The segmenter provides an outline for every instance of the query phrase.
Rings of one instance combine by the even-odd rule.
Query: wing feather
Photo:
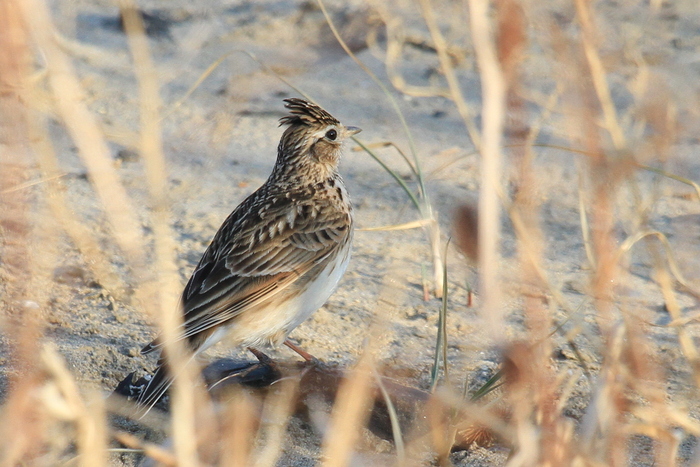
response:
[[[351,233],[350,223],[352,219],[349,213],[337,210],[332,204],[324,205],[312,197],[314,192],[274,196],[264,192],[265,185],[242,203],[226,220],[215,236],[186,285],[181,298],[181,306],[184,312],[184,328],[180,337],[189,339],[193,346],[198,347],[196,335],[226,322],[248,309],[258,306],[284,290],[313,268],[335,254]],[[160,346],[156,341],[146,348],[151,350]]]

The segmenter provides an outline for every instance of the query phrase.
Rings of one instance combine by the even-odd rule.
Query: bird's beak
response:
[[[345,129],[347,136],[348,137],[352,136],[362,131],[360,128],[352,126],[347,126],[349,127],[345,127]]]

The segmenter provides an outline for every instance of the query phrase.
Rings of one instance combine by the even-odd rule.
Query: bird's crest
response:
[[[290,110],[290,115],[280,118],[280,126],[285,125],[303,124],[308,126],[320,124],[333,125],[340,125],[340,122],[319,106],[298,98],[284,99],[286,108]]]

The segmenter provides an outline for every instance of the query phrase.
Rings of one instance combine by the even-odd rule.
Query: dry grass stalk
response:
[[[537,183],[534,167],[534,153],[532,145],[536,139],[537,126],[529,130],[521,92],[520,65],[524,59],[523,54],[527,45],[523,6],[516,0],[500,0],[497,4],[498,33],[497,37],[498,55],[508,88],[507,99],[509,114],[505,130],[513,141],[513,155],[516,171],[514,175],[515,195],[509,210],[516,230],[522,279],[523,309],[528,336],[528,349],[520,349],[527,357],[527,364],[523,361],[518,362],[518,382],[510,381],[512,403],[516,406],[514,410],[514,421],[522,428],[516,432],[526,436],[516,442],[520,449],[529,442],[533,430],[538,431],[537,443],[523,459],[553,465],[561,465],[570,455],[571,426],[563,423],[555,374],[550,363],[553,342],[550,338],[553,321],[548,304],[547,284],[542,281],[541,273],[544,269],[542,265],[543,237],[539,221],[539,194],[536,189]],[[516,357],[511,350],[511,360]],[[526,399],[530,404],[523,404]],[[534,421],[534,426],[527,426]]]
[[[433,397],[429,402],[426,412],[430,429],[431,444],[436,453],[439,466],[450,466],[449,454],[453,445],[455,433],[449,423],[444,404],[439,398]]]
[[[621,151],[627,148],[624,133],[619,122],[616,110],[606,78],[606,71],[604,67],[595,45],[595,29],[591,15],[591,4],[583,0],[575,0],[577,16],[582,29],[582,43],[584,51],[588,64],[594,88],[598,98],[603,114],[606,129],[610,135],[613,143],[616,150]]]
[[[700,424],[668,396],[662,369],[657,365],[645,322],[623,304],[610,283],[624,279],[621,265],[635,243],[655,234],[662,241],[669,259],[652,248],[656,279],[696,382],[700,386],[700,356],[688,326],[695,317],[684,316],[674,280],[691,289],[670,256],[664,235],[642,229],[655,198],[636,213],[635,228],[639,228],[618,248],[612,233],[617,189],[640,163],[609,154],[597,121],[601,119],[615,151],[626,151],[625,127],[618,116],[597,49],[591,4],[575,0],[578,20],[584,35],[578,47],[559,40],[559,58],[582,79],[569,82],[563,94],[577,103],[569,108],[572,139],[588,155],[590,200],[581,197],[583,209],[591,208],[590,225],[594,271],[593,291],[603,336],[599,349],[605,361],[577,438],[573,422],[562,415],[581,373],[557,372],[549,356],[557,342],[552,336],[553,316],[546,297],[567,310],[572,309],[547,279],[541,256],[545,246],[539,223],[533,148],[537,130],[524,134],[523,102],[517,66],[524,46],[522,13],[516,0],[501,0],[496,3],[497,34],[494,46],[486,0],[470,0],[472,28],[484,89],[483,186],[478,246],[483,278],[484,311],[494,317],[490,327],[501,329],[497,276],[499,235],[500,139],[506,105],[513,111],[512,133],[520,139],[516,155],[518,165],[517,190],[510,212],[518,242],[524,289],[522,296],[527,327],[526,340],[509,345],[506,358],[508,418],[483,407],[469,405],[442,391],[428,414],[433,429],[428,435],[441,463],[448,466],[452,436],[474,436],[494,431],[516,449],[508,465],[627,465],[631,436],[644,435],[653,439],[656,465],[676,465],[681,438],[677,430],[700,437]],[[31,463],[43,449],[66,449],[59,443],[50,444],[51,428],[67,420],[75,429],[76,461],[84,465],[105,465],[105,419],[101,405],[83,396],[54,349],[45,348],[42,369],[35,363],[42,326],[36,306],[23,310],[24,327],[5,327],[11,331],[18,329],[12,362],[23,370],[11,382],[11,392],[3,408],[0,465]],[[57,109],[76,140],[93,182],[104,201],[118,243],[140,273],[147,265],[133,259],[142,252],[136,218],[120,210],[119,202],[129,201],[114,172],[98,128],[80,101],[81,92],[68,59],[56,44],[47,8],[40,0],[26,0],[26,4],[7,2],[0,4],[0,44],[16,52],[0,55],[0,83],[4,108],[12,115],[25,115],[15,98],[26,89],[29,50],[19,14],[20,10],[44,53],[52,57],[46,74],[57,98]],[[6,293],[3,298],[13,309],[25,295],[25,284],[40,284],[53,257],[50,245],[45,263],[27,253],[28,245],[50,236],[51,226],[35,227],[29,221],[34,191],[27,180],[33,166],[23,135],[31,135],[46,185],[60,195],[45,202],[84,255],[98,264],[94,272],[106,286],[119,283],[94,238],[71,214],[59,185],[57,165],[45,127],[27,116],[8,132],[3,118],[3,144],[15,147],[0,156],[0,216]],[[263,426],[258,427],[258,407],[239,396],[214,417],[208,406],[197,406],[192,376],[179,378],[173,394],[175,453],[118,432],[114,438],[165,465],[197,465],[201,460],[231,465],[275,465],[282,451],[286,426],[292,409],[296,382],[289,381],[263,405]],[[144,286],[147,307],[159,320],[169,343],[175,340],[177,279],[172,258],[173,247],[166,190],[165,163],[160,143],[158,85],[138,14],[131,2],[123,1],[122,8],[140,87],[141,117],[140,147],[147,166],[156,242],[158,281]],[[326,465],[348,465],[365,421],[373,387],[372,352],[368,352],[340,390],[323,445]],[[420,3],[453,99],[464,119],[465,104],[445,42],[429,0]],[[666,160],[676,137],[674,106],[651,103],[642,113],[658,132],[652,144],[660,160]],[[467,409],[475,424],[454,427],[450,415]],[[180,362],[188,361],[182,348],[168,347],[168,355]],[[407,452],[414,453],[430,444],[421,439],[407,443]],[[432,216],[421,221],[390,228],[413,228],[436,222]],[[569,330],[564,339],[573,340],[585,325]],[[252,455],[255,441],[267,443],[256,457]],[[432,230],[431,244],[440,245],[439,230]],[[476,230],[476,216],[462,221]],[[560,89],[550,96],[553,108]],[[394,40],[401,43],[400,32],[393,31]],[[28,154],[12,160],[4,155]]]
[[[9,382],[10,391],[0,416],[0,465],[11,466],[30,461],[40,454],[45,441],[42,431],[43,417],[34,397],[35,388],[41,383],[42,375],[35,360],[39,348],[38,343],[43,330],[38,311],[39,304],[25,302],[32,280],[31,276],[33,255],[29,252],[33,228],[30,221],[32,193],[27,190],[11,190],[26,182],[30,175],[33,162],[28,149],[27,112],[20,98],[28,84],[30,60],[28,33],[22,19],[18,2],[6,1],[0,4],[0,46],[4,52],[0,56],[0,154],[0,252],[2,259],[1,279],[3,311],[0,324],[11,340],[11,360],[14,371]]]
[[[372,363],[373,357],[370,352],[366,352],[357,365],[355,369],[351,371],[339,389],[325,437],[323,445],[323,466],[328,467],[340,467],[352,465],[352,458],[355,446],[358,442],[362,427],[364,427],[368,416],[371,398],[373,376],[372,375]]]
[[[625,345],[624,341],[625,329],[623,325],[619,325],[611,329],[608,340],[609,351],[606,356],[606,365],[601,370],[593,397],[582,422],[580,451],[588,458],[598,462],[604,462],[610,465],[624,465],[625,441],[623,426],[622,414],[627,412],[627,399],[624,393],[624,378],[619,377],[620,372],[625,374],[627,369],[622,359]]]
[[[612,320],[611,287],[610,281],[617,275],[613,258],[614,242],[611,233],[613,218],[613,203],[611,190],[616,185],[598,133],[595,91],[582,79],[568,81],[564,103],[566,112],[572,116],[567,121],[571,136],[575,143],[583,146],[588,158],[589,170],[588,177],[591,187],[591,192],[588,206],[595,206],[589,218],[591,247],[595,269],[593,280],[593,295],[596,301],[596,307],[599,311],[598,320],[603,336],[608,336]],[[588,70],[575,44],[571,43],[557,27],[553,26],[552,31],[555,56],[563,63],[568,71],[578,76],[586,76]]]
[[[479,256],[480,294],[482,298],[481,313],[492,338],[496,341],[500,339],[503,317],[500,304],[500,282],[498,276],[498,266],[500,262],[499,245],[501,235],[499,195],[501,191],[502,157],[502,137],[505,115],[506,84],[494,41],[493,28],[489,14],[489,0],[468,0],[472,38],[480,71],[483,97],[482,109],[483,121],[481,152],[481,182],[479,202]]]
[[[117,432],[112,434],[116,440],[122,444],[132,449],[141,451],[148,457],[159,463],[161,465],[169,467],[178,465],[178,462],[175,456],[170,452],[160,446],[145,442],[131,434],[123,432]]]
[[[220,445],[220,466],[225,467],[244,467],[252,465],[251,455],[254,439],[259,427],[259,411],[257,401],[241,390],[233,392],[230,402],[225,405],[221,412],[222,423]]]
[[[455,104],[460,115],[467,129],[468,133],[475,148],[479,149],[481,146],[481,137],[472,117],[470,110],[462,91],[452,64],[452,60],[448,54],[446,42],[437,24],[437,21],[430,0],[420,0],[421,10],[432,39],[435,45],[440,65],[448,84],[451,99]],[[479,32],[489,32],[483,30]]]
[[[79,150],[79,154],[88,171],[94,187],[104,207],[116,241],[135,269],[142,270],[143,244],[141,240],[139,224],[134,214],[135,209],[119,179],[111,160],[110,152],[95,119],[85,104],[84,95],[70,60],[54,39],[55,30],[47,4],[40,0],[28,0],[20,2],[23,19],[31,30],[35,42],[45,55],[52,58],[47,63],[48,78],[55,100],[57,110]]]
[[[65,186],[57,179],[59,171],[56,155],[47,130],[45,122],[39,120],[38,116],[31,121],[32,145],[42,172],[48,182],[47,189],[51,195],[44,197],[54,218],[59,224],[62,230],[66,232],[83,256],[90,259],[86,264],[95,275],[97,282],[118,300],[124,300],[128,299],[127,287],[114,271],[105,252],[100,246],[89,227],[79,219],[75,212],[69,208],[70,204],[66,194]]]
[[[543,419],[543,414],[549,407],[543,404],[554,404],[554,400],[542,401],[539,394],[540,383],[552,383],[542,380],[543,372],[536,367],[542,362],[536,356],[535,346],[529,343],[520,342],[511,344],[504,356],[503,370],[505,380],[507,384],[507,399],[512,415],[511,423],[514,431],[514,437],[512,441],[515,447],[515,452],[509,464],[516,466],[537,465],[545,460],[545,447],[542,442],[543,438],[539,433],[539,425]]]
[[[159,324],[165,354],[171,368],[178,368],[177,376],[170,391],[174,442],[174,446],[179,462],[185,466],[198,466],[196,423],[205,423],[206,419],[201,417],[196,421],[196,408],[193,388],[197,367],[191,364],[192,356],[188,354],[183,341],[179,339],[179,330],[182,325],[182,315],[178,311],[179,280],[174,256],[175,248],[174,237],[170,227],[169,205],[166,193],[167,181],[165,160],[163,152],[159,113],[160,104],[159,89],[155,69],[150,56],[143,23],[134,3],[128,0],[121,0],[120,6],[139,84],[141,127],[141,154],[145,161],[147,177],[153,212],[152,217],[155,243],[157,280],[154,290],[149,291],[150,304]],[[211,431],[200,426],[203,431]]]
[[[96,395],[91,399],[95,402],[89,407],[85,404],[75,381],[56,349],[50,345],[45,345],[42,350],[41,359],[52,380],[50,384],[55,384],[57,398],[50,402],[46,399],[44,403],[59,410],[53,415],[59,417],[63,415],[76,424],[77,434],[77,447],[79,464],[88,467],[97,467],[106,465],[106,419],[104,409],[104,404],[100,396]]]
[[[443,276],[442,243],[441,232],[436,213],[430,201],[429,196],[425,188],[421,165],[411,132],[401,111],[394,97],[382,82],[350,49],[340,35],[331,18],[322,0],[317,0],[317,4],[323,13],[327,23],[336,39],[346,53],[373,81],[382,91],[389,101],[404,129],[415,164],[412,166],[415,170],[420,190],[421,200],[417,207],[425,220],[430,221],[425,229],[428,235],[430,244],[433,264],[434,294],[437,298],[441,298],[443,289]],[[360,142],[353,137],[354,142]],[[391,174],[396,177],[396,173]]]
[[[2,236],[2,255],[8,306],[25,297],[26,287],[30,280],[30,271],[26,260],[29,256],[28,246],[32,229],[29,217],[28,207],[32,198],[29,191],[12,189],[26,183],[30,176],[33,163],[27,143],[28,139],[28,113],[22,102],[22,96],[26,88],[29,74],[29,53],[28,35],[15,2],[4,2],[0,7],[2,12],[0,39],[4,52],[0,57],[0,83],[2,111],[0,115],[0,142],[2,150],[0,154],[0,225]]]
[[[366,425],[377,391],[381,393],[382,389],[375,386],[377,371],[375,367],[376,354],[384,343],[383,338],[393,311],[405,298],[405,289],[397,286],[397,279],[401,275],[397,267],[392,267],[385,274],[377,303],[382,309],[382,313],[377,313],[373,324],[369,331],[368,341],[362,356],[353,370],[347,372],[337,391],[329,423],[324,429],[323,454],[323,465],[331,467],[353,465],[352,458],[362,430]],[[395,439],[402,439],[403,434],[397,431],[399,428],[397,420],[392,418],[392,430]],[[401,448],[397,453],[400,458],[404,452]],[[399,446],[404,443],[399,441]]]
[[[264,439],[265,444],[255,460],[254,467],[272,467],[277,465],[280,456],[283,451],[286,432],[298,393],[298,380],[290,378],[282,381],[275,390],[266,398],[262,418],[263,422],[258,437]]]
[[[589,160],[590,166],[590,180],[592,187],[591,205],[595,207],[591,216],[592,241],[596,266],[593,286],[597,307],[600,313],[599,324],[605,336],[609,335],[614,318],[612,312],[613,289],[612,284],[619,275],[618,266],[614,252],[615,242],[612,234],[614,222],[614,193],[620,181],[619,176],[625,172],[623,163],[616,158],[608,157],[598,135],[596,120],[597,116],[592,111],[598,106],[592,101],[594,94],[603,110],[607,129],[617,150],[624,149],[625,142],[612,103],[603,68],[593,42],[594,33],[590,19],[589,5],[576,1],[577,14],[583,29],[583,46],[594,89],[587,88],[582,81],[578,84],[583,87],[582,92],[591,100],[585,109],[586,113],[580,117],[586,132],[582,142],[586,151],[593,155]]]

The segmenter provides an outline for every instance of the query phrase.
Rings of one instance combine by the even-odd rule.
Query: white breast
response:
[[[217,328],[201,347],[197,351],[202,351],[219,341],[225,336],[227,341],[234,345],[239,345],[245,347],[256,347],[281,344],[293,330],[324,304],[335,290],[348,265],[351,254],[351,242],[348,241],[332,262],[328,264],[316,279],[306,285],[305,289],[292,296],[288,295],[282,299],[272,301],[255,309],[248,310],[228,324]]]
[[[289,302],[289,307],[290,319],[286,327],[286,333],[287,335],[295,328],[309,317],[312,313],[325,304],[325,303],[335,290],[347,267],[351,256],[351,243],[349,240],[336,257],[335,261],[329,264],[316,280],[309,284],[305,291]]]

